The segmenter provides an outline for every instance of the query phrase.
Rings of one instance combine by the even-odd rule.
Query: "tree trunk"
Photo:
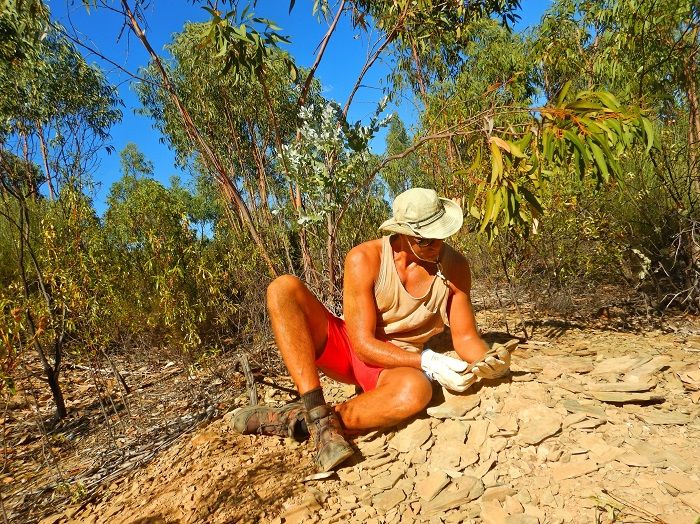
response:
[[[335,281],[336,277],[335,265],[336,241],[336,232],[332,215],[332,213],[328,213],[326,217],[327,227],[326,255],[327,259],[328,285],[327,291],[329,302],[334,305],[337,297],[335,295],[336,285]]]
[[[688,134],[688,153],[690,172],[693,177],[692,184],[693,191],[696,198],[700,196],[700,182],[698,173],[699,165],[698,151],[700,148],[700,110],[698,96],[697,76],[698,78],[697,50],[690,54],[685,64],[685,88],[689,111]]]
[[[221,161],[204,139],[195,125],[189,113],[180,100],[160,59],[152,47],[126,0],[120,0],[128,23],[131,29],[143,45],[156,66],[163,81],[163,86],[180,115],[187,133],[196,146],[206,165],[213,170],[222,191],[229,201],[233,203],[238,215],[250,233],[251,237],[268,268],[271,277],[278,277],[278,272],[272,260],[264,242],[252,220],[249,210],[235,185],[224,168]]]
[[[59,383],[59,371],[47,370],[46,374],[47,376],[48,382],[56,408],[56,417],[59,419],[64,419],[67,415],[67,411],[64,398]]]
[[[49,191],[50,200],[55,200],[57,196],[53,184],[51,174],[48,162],[48,149],[46,145],[43,128],[40,123],[37,122],[38,135],[39,139],[42,159]]]
[[[280,155],[287,178],[291,180],[291,176],[286,157],[283,153],[281,132],[272,106],[272,102],[266,82],[266,77],[264,71],[260,69],[258,76],[262,89],[267,111],[273,125],[273,131],[275,144]],[[300,249],[302,257],[302,266],[304,279],[307,284],[315,285],[315,279],[313,261],[309,248],[305,230],[301,227],[298,232]],[[296,195],[292,202],[298,215],[302,208],[302,201],[298,186],[296,187]]]

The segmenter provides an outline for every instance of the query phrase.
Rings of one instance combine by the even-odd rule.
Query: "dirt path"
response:
[[[692,328],[668,333],[658,331],[639,334],[559,328],[528,342],[514,353],[511,378],[485,384],[463,395],[438,394],[425,416],[393,431],[372,433],[357,439],[358,457],[325,480],[303,480],[312,473],[308,446],[270,437],[242,437],[231,432],[224,417],[174,445],[143,469],[111,485],[97,502],[75,506],[43,523],[85,522],[360,522],[364,523],[427,522],[545,523],[636,522],[694,523],[700,509],[700,337]],[[329,397],[337,402],[353,394],[353,388],[326,382]],[[264,395],[266,402],[281,404],[290,398],[270,388]]]

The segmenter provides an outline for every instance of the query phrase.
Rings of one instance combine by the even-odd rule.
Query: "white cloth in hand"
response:
[[[429,349],[425,349],[421,355],[421,367],[429,379],[437,381],[446,388],[453,391],[462,392],[466,390],[476,379],[471,373],[464,374],[468,367],[468,363],[459,359],[437,353]]]
[[[503,377],[509,372],[510,366],[510,353],[507,348],[499,344],[494,344],[483,359],[472,364],[469,372],[480,378],[487,379],[493,379]]]

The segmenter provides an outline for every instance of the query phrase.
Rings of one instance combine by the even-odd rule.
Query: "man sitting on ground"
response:
[[[316,466],[319,471],[330,471],[354,453],[344,435],[392,426],[421,412],[432,398],[431,379],[454,391],[463,392],[479,378],[496,378],[508,372],[509,352],[499,350],[497,355],[484,358],[488,349],[478,332],[470,298],[471,276],[467,260],[443,240],[459,231],[463,221],[462,209],[449,199],[441,198],[432,190],[413,188],[397,196],[393,204],[393,216],[379,227],[390,235],[355,246],[345,258],[343,300],[344,320],[332,315],[300,280],[290,275],[279,277],[270,284],[267,294],[267,305],[276,342],[286,366],[303,400],[280,408],[252,406],[238,410],[232,424],[239,433],[288,436],[300,439],[311,435],[316,447]],[[336,406],[329,406],[325,401],[319,378],[319,369],[332,379],[360,386],[364,392]],[[454,348],[460,359],[436,353],[424,347],[426,341],[443,330],[449,325]]]

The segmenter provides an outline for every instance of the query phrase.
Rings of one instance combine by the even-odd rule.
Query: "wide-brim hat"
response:
[[[392,204],[393,216],[380,225],[380,230],[413,236],[435,239],[444,239],[456,233],[461,227],[463,223],[463,213],[459,205],[448,199],[439,197],[434,190],[419,188],[412,188],[398,195]]]

